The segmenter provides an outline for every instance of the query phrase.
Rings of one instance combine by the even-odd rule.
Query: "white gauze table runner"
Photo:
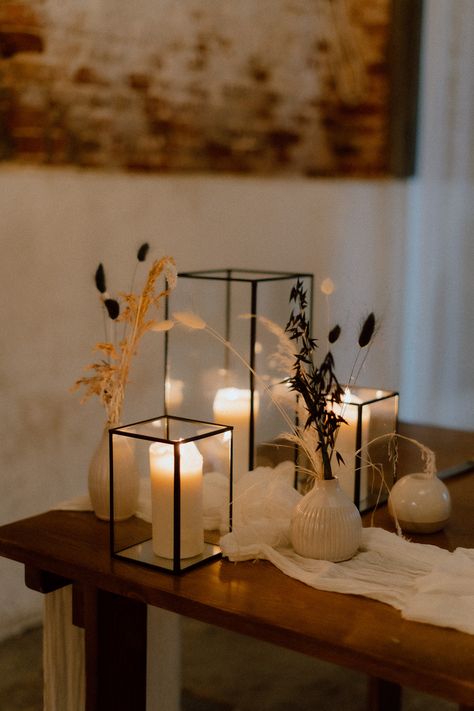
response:
[[[292,463],[286,462],[273,469],[261,467],[243,476],[235,489],[233,513],[233,530],[222,538],[220,542],[224,556],[233,561],[267,559],[287,575],[319,590],[361,595],[384,602],[399,610],[405,619],[451,628],[474,634],[474,550],[459,548],[452,553],[433,545],[415,543],[379,528],[364,528],[359,553],[351,560],[339,564],[300,557],[290,546],[289,528],[292,509],[302,496],[292,486],[294,471]]]

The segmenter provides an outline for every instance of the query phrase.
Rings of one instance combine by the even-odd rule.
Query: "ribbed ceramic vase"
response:
[[[353,557],[359,548],[361,538],[362,526],[360,514],[357,508],[340,486],[338,479],[334,478],[330,480],[316,479],[313,487],[301,500],[296,506],[291,520],[290,533],[291,541],[294,549],[299,555],[310,558],[337,562],[347,560]]]
[[[131,517],[137,508],[139,489],[139,474],[135,459],[132,441],[125,437],[117,437],[114,446],[114,521],[121,521]],[[110,520],[110,488],[108,427],[105,427],[98,445],[94,453],[89,467],[88,482],[89,493],[93,509],[97,517],[102,520]]]

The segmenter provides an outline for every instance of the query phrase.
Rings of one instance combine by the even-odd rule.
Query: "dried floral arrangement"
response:
[[[134,293],[134,285],[138,267],[146,260],[149,249],[148,243],[143,243],[137,251],[135,268],[129,292],[120,294],[115,298],[108,294],[104,267],[100,263],[95,273],[95,284],[98,291],[104,312],[105,340],[97,343],[93,349],[101,354],[100,359],[85,368],[93,374],[82,376],[74,383],[73,390],[85,389],[81,403],[87,400],[93,395],[97,396],[106,410],[106,427],[113,427],[120,424],[126,386],[128,382],[132,360],[137,353],[139,342],[146,333],[153,330],[164,331],[173,324],[165,320],[154,318],[150,314],[151,309],[158,313],[162,301],[176,286],[176,270],[174,258],[167,256],[153,262],[144,281],[141,292]],[[161,276],[164,282],[162,289],[158,287]],[[111,331],[111,337],[106,336]]]
[[[173,317],[175,322],[193,330],[204,330],[228,348],[253,374],[263,389],[280,412],[289,430],[281,434],[280,438],[295,444],[303,450],[309,462],[309,467],[299,466],[300,471],[316,478],[333,479],[331,460],[334,455],[338,462],[344,462],[342,455],[337,450],[337,435],[340,427],[344,422],[344,401],[345,391],[336,377],[334,358],[330,348],[319,365],[316,364],[317,341],[310,334],[310,326],[306,314],[308,303],[303,283],[298,279],[290,294],[290,302],[295,303],[285,329],[265,317],[258,317],[260,322],[278,338],[277,351],[272,358],[284,375],[282,382],[288,384],[289,388],[299,396],[296,405],[298,419],[303,424],[296,424],[265,379],[258,374],[235,348],[197,314],[186,312],[174,312]],[[354,384],[361,370],[376,331],[376,320],[372,311],[364,320],[358,335],[358,349],[348,382],[349,386]],[[341,336],[341,328],[336,324],[328,334],[329,347],[333,345]]]
[[[331,460],[334,455],[338,463],[344,463],[343,457],[337,450],[337,435],[341,425],[346,423],[344,416],[344,399],[345,391],[339,382],[335,372],[335,361],[330,347],[340,338],[341,328],[337,323],[328,334],[329,349],[318,366],[316,362],[317,341],[310,334],[310,325],[306,318],[307,296],[299,279],[291,292],[290,299],[295,305],[285,329],[291,341],[295,343],[296,347],[291,368],[291,374],[287,381],[292,391],[296,392],[302,400],[306,418],[304,425],[297,425],[293,434],[284,436],[300,445],[304,442],[304,450],[308,456],[315,471],[322,466],[322,479],[333,479]],[[357,367],[359,373],[363,363],[358,362],[360,354],[364,349],[366,354],[375,332],[376,324],[375,315],[371,312],[364,321],[358,336],[358,350],[349,380],[349,384],[353,384],[357,377],[354,373]]]

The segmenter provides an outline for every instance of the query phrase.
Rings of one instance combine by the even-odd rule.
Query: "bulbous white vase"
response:
[[[301,500],[294,509],[290,527],[290,537],[294,549],[299,555],[310,558],[338,562],[352,558],[358,550],[361,539],[362,526],[360,514],[357,508],[340,486],[338,478],[328,480],[315,479],[314,486]]]
[[[114,521],[121,521],[129,518],[136,512],[139,490],[139,474],[135,459],[132,441],[125,437],[116,437],[114,443]],[[110,520],[110,488],[108,428],[105,428],[98,445],[94,453],[89,467],[88,482],[89,494],[94,512],[100,520]]]
[[[436,476],[425,473],[415,473],[401,477],[393,486],[389,497],[388,508],[391,515],[397,519],[401,528],[407,532],[426,533],[431,533],[441,530],[448,521],[451,510],[451,503],[449,491],[443,482]]]

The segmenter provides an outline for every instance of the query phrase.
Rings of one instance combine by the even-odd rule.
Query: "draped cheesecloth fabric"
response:
[[[366,596],[388,604],[400,610],[403,618],[474,633],[474,550],[459,548],[452,553],[433,545],[413,543],[403,538],[379,528],[367,528],[363,530],[361,546],[357,555],[349,561],[336,563],[305,558],[295,553],[290,544],[289,531],[291,512],[301,496],[292,488],[293,468],[288,461],[275,468],[260,468],[246,474],[236,486],[234,500],[233,531],[224,536],[220,542],[224,556],[233,561],[267,559],[287,575],[320,590]]]

